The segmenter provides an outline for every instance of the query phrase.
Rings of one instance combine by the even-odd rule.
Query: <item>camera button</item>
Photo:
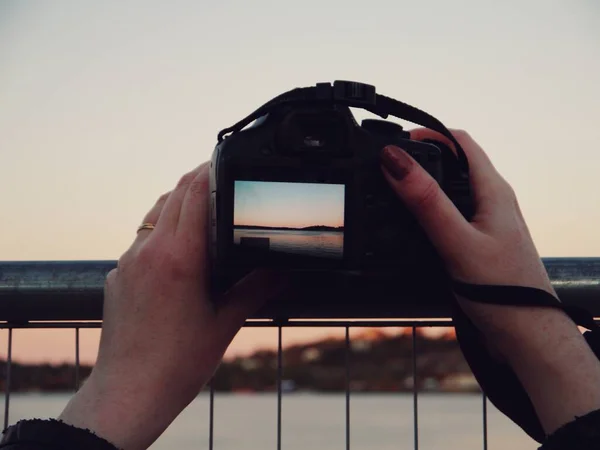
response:
[[[396,123],[384,120],[376,119],[364,119],[361,123],[361,127],[367,131],[372,133],[379,134],[386,136],[392,139],[409,139],[410,133],[403,130],[402,126]]]

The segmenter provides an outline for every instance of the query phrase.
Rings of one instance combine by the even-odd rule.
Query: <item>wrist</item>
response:
[[[532,353],[538,354],[548,351],[555,354],[558,348],[567,344],[570,339],[581,339],[581,335],[575,323],[561,310],[549,307],[514,306],[510,305],[484,304],[458,297],[459,305],[475,325],[485,336],[488,340],[508,357],[522,352],[527,354]]]
[[[539,418],[547,434],[550,434],[563,425],[600,407],[600,392],[597,388],[600,377],[600,365],[597,358],[574,323],[564,313],[562,318],[551,314],[539,324],[531,323],[527,336],[515,335],[501,341],[502,353],[518,377],[533,403]]]
[[[489,304],[470,301],[459,297],[459,304],[488,341],[497,349],[507,364],[511,366],[533,404],[546,433],[551,433],[562,425],[593,410],[600,408],[600,391],[596,388],[600,379],[600,363],[573,321],[562,310],[551,307],[535,307]]]
[[[79,428],[88,429],[121,449],[130,450],[146,449],[159,437],[185,406],[178,407],[176,398],[166,399],[159,386],[145,382],[143,375],[133,379],[122,376],[110,375],[94,370],[82,388],[75,395],[58,418],[64,422]]]

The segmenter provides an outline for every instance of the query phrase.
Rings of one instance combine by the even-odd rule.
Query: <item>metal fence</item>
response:
[[[13,329],[73,329],[75,342],[75,362],[74,389],[80,386],[79,338],[81,329],[101,327],[102,291],[106,274],[117,265],[115,261],[68,261],[64,262],[0,262],[0,329],[8,329],[7,361],[5,379],[4,428],[9,425]],[[345,331],[345,448],[350,450],[351,345],[350,328],[379,327],[412,327],[413,427],[414,450],[419,449],[419,394],[417,366],[418,349],[416,335],[418,327],[439,327],[450,326],[449,313],[441,317],[428,317],[427,310],[423,310],[423,318],[419,320],[396,317],[383,320],[289,320],[284,323],[263,320],[246,322],[246,327],[277,327],[277,367],[276,371],[277,401],[277,450],[281,450],[283,354],[282,331],[283,327],[338,327]],[[567,304],[575,304],[586,308],[596,317],[600,317],[600,258],[545,258],[544,262],[553,283],[562,301]],[[214,404],[215,390],[210,383],[209,409],[209,450],[214,448]],[[482,393],[482,416],[481,429],[484,450],[488,448],[488,427],[487,400]]]

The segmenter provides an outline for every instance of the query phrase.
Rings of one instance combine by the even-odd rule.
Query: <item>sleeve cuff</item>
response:
[[[576,419],[564,425],[548,437],[544,442],[540,450],[557,450],[570,449],[585,450],[592,449],[597,450],[600,446],[600,410],[597,410],[580,417],[576,417]]]
[[[77,428],[55,419],[44,420],[40,419],[33,419],[31,420],[23,420],[12,426],[4,430],[2,439],[0,441],[0,448],[17,444],[34,444],[41,447],[74,449],[99,450],[118,450],[114,445],[102,438],[96,435],[90,430]]]

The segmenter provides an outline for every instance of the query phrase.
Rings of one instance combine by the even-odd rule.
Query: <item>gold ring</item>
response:
[[[138,233],[142,230],[153,230],[155,227],[155,225],[151,223],[143,223],[138,227],[137,232]]]

